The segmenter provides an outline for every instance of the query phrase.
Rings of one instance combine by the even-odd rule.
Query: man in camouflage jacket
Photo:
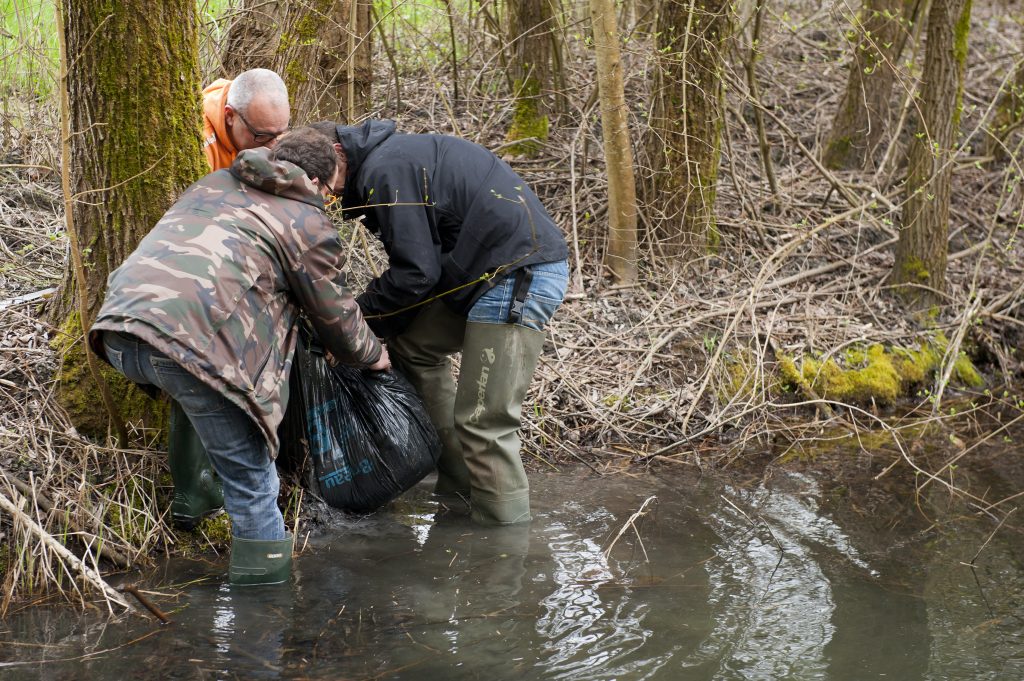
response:
[[[323,136],[307,127],[289,134],[274,151],[263,148],[243,151],[229,169],[211,173],[188,189],[108,280],[108,294],[88,337],[92,348],[118,370],[139,384],[155,384],[179,402],[202,440],[224,485],[225,506],[232,519],[233,533],[231,576],[235,583],[266,583],[265,577],[282,575],[260,557],[244,559],[239,547],[251,541],[267,557],[290,561],[291,546],[277,502],[278,482],[274,461],[279,445],[277,433],[288,399],[288,378],[298,335],[297,318],[304,309],[325,345],[339,361],[373,369],[388,368],[388,354],[365,323],[357,303],[341,280],[344,257],[338,234],[323,210],[322,188],[332,186],[337,173],[333,148]]]

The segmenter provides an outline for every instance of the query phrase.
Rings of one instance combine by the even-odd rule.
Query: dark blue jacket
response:
[[[393,313],[433,296],[470,283],[442,298],[455,313],[465,316],[482,293],[499,279],[527,265],[566,259],[568,252],[564,238],[536,195],[504,161],[477,144],[453,136],[396,133],[394,121],[376,120],[357,126],[336,126],[336,135],[346,154],[348,167],[343,202],[347,217],[365,216],[364,223],[381,240],[389,257],[389,269],[371,282],[358,301],[370,327],[385,338],[401,331],[420,309],[381,318],[374,315]],[[485,273],[498,273],[492,280],[478,281]]]

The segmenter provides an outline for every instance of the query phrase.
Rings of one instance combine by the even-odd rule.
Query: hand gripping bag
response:
[[[441,444],[421,399],[410,383],[396,369],[389,372],[373,372],[340,364],[331,366],[313,334],[306,328],[302,332],[292,368],[289,403],[281,430],[281,459],[285,466],[300,467],[311,490],[333,507],[354,512],[367,512],[377,509],[413,486],[434,469],[441,450]]]

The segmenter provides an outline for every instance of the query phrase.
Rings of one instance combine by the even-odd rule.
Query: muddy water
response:
[[[747,484],[701,480],[670,474],[598,477],[586,471],[533,476],[535,519],[528,527],[481,529],[455,514],[440,512],[425,483],[384,512],[359,520],[335,519],[334,528],[309,539],[288,586],[236,589],[224,584],[225,561],[174,561],[143,577],[141,585],[175,620],[163,628],[142,617],[118,623],[58,610],[33,609],[10,615],[0,626],[0,679],[486,679],[900,679],[1024,679],[1024,552],[1019,527],[1003,526],[968,567],[997,524],[947,496],[928,506],[927,520],[904,497],[890,496],[878,482],[854,490],[805,473],[784,470]],[[642,518],[627,522],[652,497]]]

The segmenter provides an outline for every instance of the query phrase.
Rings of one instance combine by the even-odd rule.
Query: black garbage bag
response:
[[[322,348],[310,332],[304,330],[294,359],[288,408],[281,429],[281,460],[288,466],[304,469],[308,487],[332,506],[346,511],[365,512],[375,510],[413,486],[434,469],[441,450],[441,444],[420,397],[410,383],[396,369],[389,372],[373,372],[342,365],[330,366]]]

